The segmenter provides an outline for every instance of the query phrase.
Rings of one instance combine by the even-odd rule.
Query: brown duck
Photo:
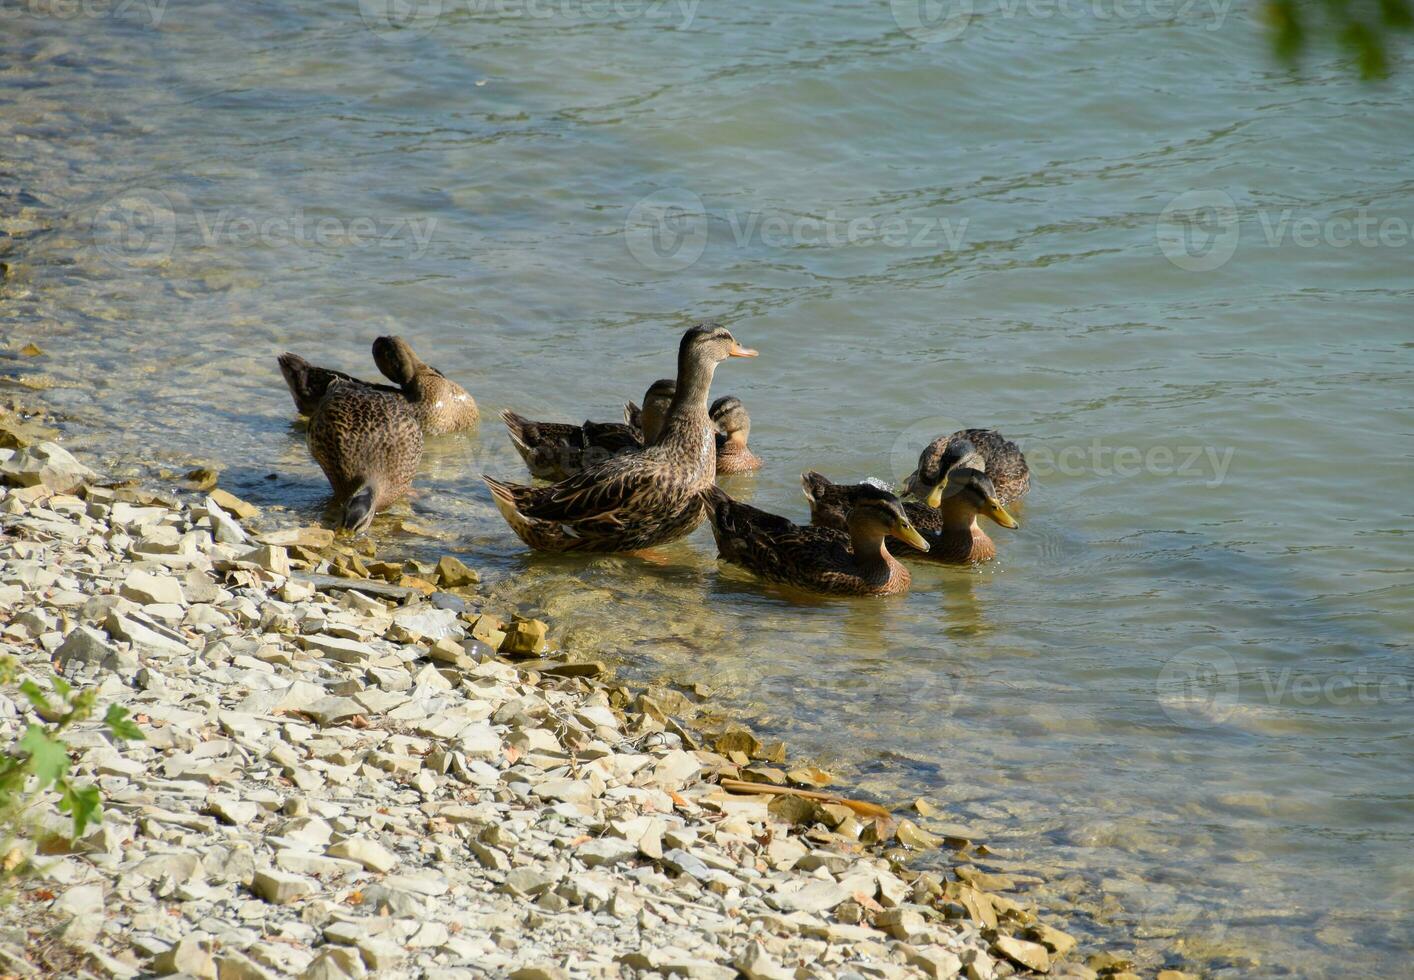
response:
[[[704,492],[720,557],[772,582],[828,595],[891,595],[906,592],[911,584],[910,572],[891,555],[886,540],[891,535],[925,552],[930,546],[914,527],[897,497],[883,489],[866,484],[854,489],[844,519],[845,529],[797,525],[787,519],[739,502],[714,485]]]
[[[941,508],[908,500],[903,506],[914,527],[927,542],[926,555],[920,555],[908,540],[890,540],[902,557],[917,556],[940,562],[959,564],[984,562],[996,556],[995,544],[979,525],[977,519],[980,514],[1004,527],[1015,528],[1020,526],[1003,507],[989,478],[979,470],[955,466],[943,476],[947,490],[939,492]],[[812,523],[826,528],[843,529],[847,524],[849,510],[860,497],[877,493],[879,489],[872,484],[838,485],[818,473],[808,471],[802,478],[803,489],[811,507]],[[925,490],[925,495],[932,496],[931,490]]]
[[[382,392],[399,394],[408,402],[425,434],[432,436],[470,429],[478,423],[479,413],[476,403],[466,390],[420,359],[405,340],[397,336],[385,336],[376,338],[372,347],[373,358],[381,373],[398,387],[366,382],[338,371],[317,366],[292,353],[282,354],[278,359],[282,373],[300,414],[312,416],[332,381],[339,380]],[[413,366],[410,375],[405,372],[408,364]]]
[[[750,418],[740,400],[734,396],[724,396],[712,404],[710,415],[718,430],[716,471],[718,475],[728,475],[755,471],[761,469],[762,461],[749,449]]]
[[[604,460],[628,451],[640,449],[660,433],[675,392],[675,380],[665,379],[654,382],[645,395],[643,409],[631,402],[625,405],[625,422],[619,423],[585,421],[582,425],[530,420],[510,410],[500,413],[512,441],[533,476],[549,480],[562,480]]]
[[[964,429],[936,439],[920,452],[918,468],[905,479],[904,491],[937,508],[944,476],[950,468],[958,466],[984,471],[994,486],[997,499],[1004,505],[1014,502],[1028,491],[1030,482],[1029,467],[1018,445],[993,429]]]
[[[326,380],[324,393],[311,413],[307,434],[309,450],[329,480],[336,502],[342,506],[341,527],[359,534],[370,526],[373,516],[409,494],[423,448],[423,430],[412,407],[400,391],[335,377]],[[390,379],[412,378],[417,362],[394,352],[389,360]]]
[[[728,357],[754,357],[757,352],[741,347],[727,329],[714,322],[690,328],[680,342],[676,390],[660,437],[650,445],[615,456],[558,483],[540,488],[511,484],[484,477],[499,510],[518,536],[533,548],[550,551],[622,552],[644,549],[674,541],[692,532],[705,517],[701,492],[713,484],[715,473],[715,429],[707,412],[710,387],[717,365]]]

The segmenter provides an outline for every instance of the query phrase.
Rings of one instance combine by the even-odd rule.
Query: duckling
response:
[[[716,471],[719,476],[755,471],[761,468],[761,460],[747,446],[750,430],[750,418],[740,400],[734,396],[724,396],[713,403],[709,414],[720,431],[717,438],[717,458]]]
[[[532,548],[550,551],[622,552],[645,549],[676,540],[692,532],[705,517],[701,493],[715,478],[715,430],[708,413],[708,396],[717,365],[729,357],[755,357],[757,352],[742,347],[727,329],[716,323],[705,323],[687,331],[680,342],[676,390],[660,437],[650,445],[612,457],[547,488],[523,486],[483,477],[499,510],[518,536]]]
[[[309,450],[331,484],[336,502],[342,505],[341,527],[357,534],[368,530],[374,515],[409,494],[423,448],[423,432],[416,413],[402,393],[339,378],[330,378],[310,418],[307,435]],[[392,379],[411,378],[417,368],[414,360],[394,352],[389,361]]]
[[[910,572],[891,555],[885,539],[891,535],[924,552],[930,545],[915,528],[897,497],[886,490],[865,484],[853,489],[845,520],[845,530],[814,526],[800,526],[787,519],[734,500],[715,485],[704,492],[720,557],[767,580],[823,594],[842,595],[891,595],[906,592],[911,584]]]
[[[978,563],[989,560],[996,555],[995,543],[978,524],[977,517],[983,515],[1004,527],[1014,529],[1019,525],[1000,503],[993,485],[985,473],[966,467],[953,467],[941,476],[940,488],[924,488],[925,497],[940,499],[941,507],[935,508],[919,502],[906,501],[903,506],[913,525],[930,546],[925,550],[927,560],[955,564]],[[861,495],[869,496],[879,492],[873,484],[837,485],[817,472],[807,472],[802,479],[803,488],[811,507],[812,523],[827,528],[844,529],[849,509]],[[910,541],[892,542],[902,557],[918,556]]]
[[[401,394],[412,408],[425,434],[433,436],[473,428],[479,420],[479,411],[474,399],[459,385],[446,378],[441,372],[420,360],[406,341],[399,336],[383,336],[375,339],[372,346],[373,359],[385,377],[394,381],[403,377],[408,378],[394,387],[363,381],[342,372],[316,366],[299,356],[288,352],[279,357],[280,368],[300,415],[312,416],[332,381],[336,380],[358,385],[380,392]],[[409,363],[413,368],[410,376],[404,370]]]
[[[938,492],[943,483],[942,476],[950,466],[964,466],[986,472],[995,487],[997,498],[1003,505],[1014,502],[1027,492],[1030,483],[1029,468],[1019,447],[996,430],[984,429],[965,429],[937,438],[920,452],[918,468],[905,479],[904,491],[922,500],[931,492]],[[937,507],[939,502],[929,499],[930,506]]]
[[[625,423],[587,421],[580,425],[530,420],[508,409],[500,413],[512,441],[533,476],[549,480],[563,480],[589,466],[621,453],[644,447],[646,433],[655,438],[660,432],[675,390],[675,381],[668,379],[654,382],[645,395],[643,410],[630,401],[625,407]]]

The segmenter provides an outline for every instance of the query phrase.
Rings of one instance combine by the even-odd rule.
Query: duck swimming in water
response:
[[[868,596],[894,595],[907,591],[912,580],[909,571],[891,555],[886,540],[898,539],[920,551],[928,551],[929,543],[917,532],[898,498],[886,490],[863,483],[852,493],[844,511],[844,529],[798,525],[786,519],[732,499],[717,486],[704,492],[720,557],[766,580],[822,594]]]
[[[728,395],[719,399],[711,406],[710,415],[718,428],[716,472],[719,476],[756,471],[761,468],[762,462],[749,448],[750,418],[738,397]]]
[[[675,392],[676,383],[671,378],[655,381],[646,392],[642,409],[632,402],[625,405],[625,422],[585,422],[581,425],[530,420],[508,409],[500,413],[513,443],[534,477],[550,480],[564,480],[588,467],[625,452],[641,449],[660,433]]]
[[[919,549],[908,539],[890,540],[901,557],[917,556],[932,561],[956,564],[977,563],[989,560],[997,554],[995,544],[978,523],[978,516],[984,516],[1005,528],[1017,528],[1019,524],[1003,507],[987,474],[975,469],[954,466],[939,477],[946,487],[922,487],[925,497],[939,499],[940,507],[933,507],[921,502],[905,501],[903,506],[915,529],[929,545],[926,549]],[[860,499],[872,496],[879,488],[869,483],[849,485],[834,484],[818,472],[808,472],[802,476],[803,489],[810,503],[812,521],[815,525],[841,530],[847,526],[849,509]]]
[[[715,481],[716,430],[707,411],[710,388],[718,363],[730,357],[755,357],[757,352],[742,347],[723,325],[706,322],[687,331],[680,342],[676,390],[658,439],[646,447],[617,455],[556,484],[537,488],[483,478],[504,518],[527,545],[543,551],[631,552],[671,542],[691,533],[705,518],[702,492]]]
[[[920,452],[918,468],[905,479],[904,491],[938,508],[941,497],[932,500],[932,495],[940,495],[945,484],[943,477],[949,469],[957,465],[984,471],[992,482],[997,499],[1004,505],[1014,502],[1027,492],[1030,483],[1029,468],[1019,447],[996,430],[984,429],[965,429],[937,438]]]

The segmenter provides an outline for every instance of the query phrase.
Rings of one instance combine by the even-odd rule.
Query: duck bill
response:
[[[928,542],[916,529],[909,525],[899,523],[893,530],[893,535],[910,546],[925,553],[931,548]]]
[[[947,485],[946,475],[942,482],[933,488],[926,498],[926,502],[929,507],[936,509],[940,508],[944,498]]]
[[[738,343],[734,342],[732,347],[729,352],[729,356],[734,357],[739,357],[750,358],[758,356],[758,350],[743,347]]]
[[[983,511],[989,518],[1001,526],[1010,529],[1015,529],[1019,527],[1019,522],[1003,508],[999,502],[991,500]]]

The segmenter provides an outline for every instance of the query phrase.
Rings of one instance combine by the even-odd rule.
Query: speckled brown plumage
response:
[[[718,430],[716,475],[729,475],[757,471],[763,463],[749,447],[750,419],[739,398],[728,395],[714,402],[709,412]]]
[[[333,379],[311,415],[307,435],[309,450],[329,481],[336,500],[344,507],[343,527],[357,531],[365,530],[374,515],[409,494],[423,449],[422,427],[402,393],[384,391],[361,383]]]
[[[1017,500],[1028,491],[1030,480],[1028,465],[1018,445],[995,430],[977,428],[960,430],[936,439],[920,453],[919,466],[904,482],[906,492],[923,500],[952,466],[964,466],[984,470],[995,488],[998,500],[1005,505]],[[982,457],[979,466],[976,456]]]
[[[644,421],[653,437],[659,433],[675,390],[675,381],[661,380],[651,385],[645,396],[643,409],[630,402],[625,407],[625,423],[585,421],[582,425],[530,420],[508,409],[500,413],[512,441],[533,476],[549,480],[564,480],[588,467],[596,465],[614,456],[644,447]]]
[[[922,552],[892,536],[888,545],[901,557],[914,557],[942,563],[961,564],[984,562],[996,556],[995,544],[978,523],[979,514],[1013,527],[1015,521],[1001,509],[993,488],[985,474],[972,469],[952,469],[948,492],[943,499],[941,508],[935,509],[922,502],[905,501],[903,506],[914,526],[928,543],[928,552]],[[872,484],[835,484],[819,473],[809,472],[802,476],[803,489],[810,503],[812,524],[841,531],[845,528],[849,509],[861,495],[879,492]]]
[[[611,552],[639,550],[670,542],[691,533],[705,516],[701,493],[715,478],[715,429],[708,414],[708,394],[717,363],[729,356],[754,356],[755,352],[742,349],[727,330],[716,324],[704,324],[686,332],[679,347],[677,389],[662,434],[654,444],[613,457],[549,487],[520,486],[484,477],[499,509],[518,537],[539,550]]]
[[[294,354],[286,353],[279,357],[280,368],[300,414],[312,415],[332,381],[338,380],[386,393],[399,393],[404,397],[426,435],[437,435],[469,429],[478,423],[479,411],[473,398],[460,386],[420,359],[405,340],[395,335],[376,338],[372,348],[373,358],[382,373],[399,387],[367,382],[335,370],[319,367]]]
[[[704,493],[720,557],[768,581],[818,593],[837,595],[891,595],[907,591],[911,582],[910,572],[891,555],[884,541],[890,530],[908,525],[908,518],[894,494],[865,484],[849,503],[845,530],[799,524],[735,500],[715,485]]]

